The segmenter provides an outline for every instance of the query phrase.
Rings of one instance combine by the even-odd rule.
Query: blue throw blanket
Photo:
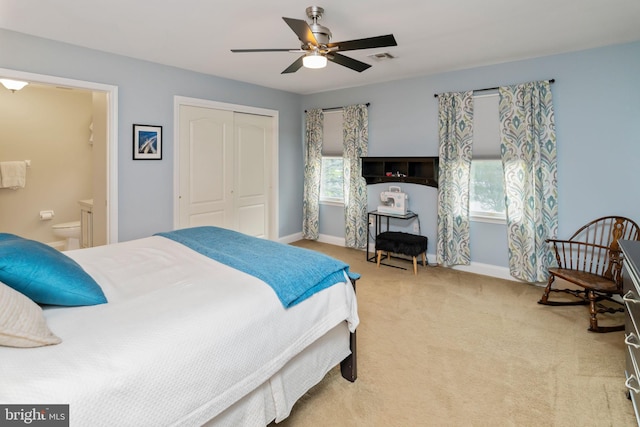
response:
[[[345,281],[345,272],[353,279],[360,278],[357,273],[349,273],[347,264],[318,252],[250,236],[231,230],[210,226],[189,228],[155,234],[178,242],[202,254],[260,279],[272,287],[285,307],[290,307],[302,301],[315,293],[333,285]]]

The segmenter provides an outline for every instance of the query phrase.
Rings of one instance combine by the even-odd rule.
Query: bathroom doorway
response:
[[[80,220],[80,200],[93,199],[94,243],[98,245],[117,242],[117,87],[103,84],[21,72],[13,70],[0,69],[0,77],[30,82],[25,89],[12,93],[0,86],[0,114],[10,113],[14,120],[25,125],[24,138],[17,123],[11,123],[13,137],[0,139],[0,161],[30,160],[27,170],[25,187],[17,190],[0,189],[0,231],[13,233],[49,244],[60,239],[52,234],[52,224]],[[39,212],[54,210],[53,219],[41,219]]]

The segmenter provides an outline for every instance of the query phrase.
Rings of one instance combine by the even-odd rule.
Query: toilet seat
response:
[[[51,227],[54,229],[61,229],[78,228],[81,226],[81,222],[79,220],[77,221],[73,221],[64,223],[56,224]]]

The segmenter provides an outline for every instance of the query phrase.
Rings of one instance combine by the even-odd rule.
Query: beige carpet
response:
[[[356,285],[361,323],[357,331],[358,349],[358,380],[352,384],[341,377],[338,369],[334,369],[296,404],[290,417],[279,426],[636,426],[631,402],[627,399],[624,378],[625,349],[623,332],[601,334],[589,333],[587,307],[550,307],[537,304],[542,288],[438,267],[420,267],[416,277],[411,271],[387,267],[376,268],[374,263],[366,262],[364,252],[311,241],[302,241],[294,244],[327,253],[350,264],[352,270],[363,275]],[[406,267],[411,263],[395,261]]]

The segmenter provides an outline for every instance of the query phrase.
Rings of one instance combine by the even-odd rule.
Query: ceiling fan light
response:
[[[327,58],[316,51],[308,54],[303,57],[303,66],[306,68],[317,69],[326,67],[327,63]]]
[[[20,90],[27,85],[28,85],[28,82],[14,80],[8,79],[0,79],[0,83],[7,89],[12,91],[13,92]]]

